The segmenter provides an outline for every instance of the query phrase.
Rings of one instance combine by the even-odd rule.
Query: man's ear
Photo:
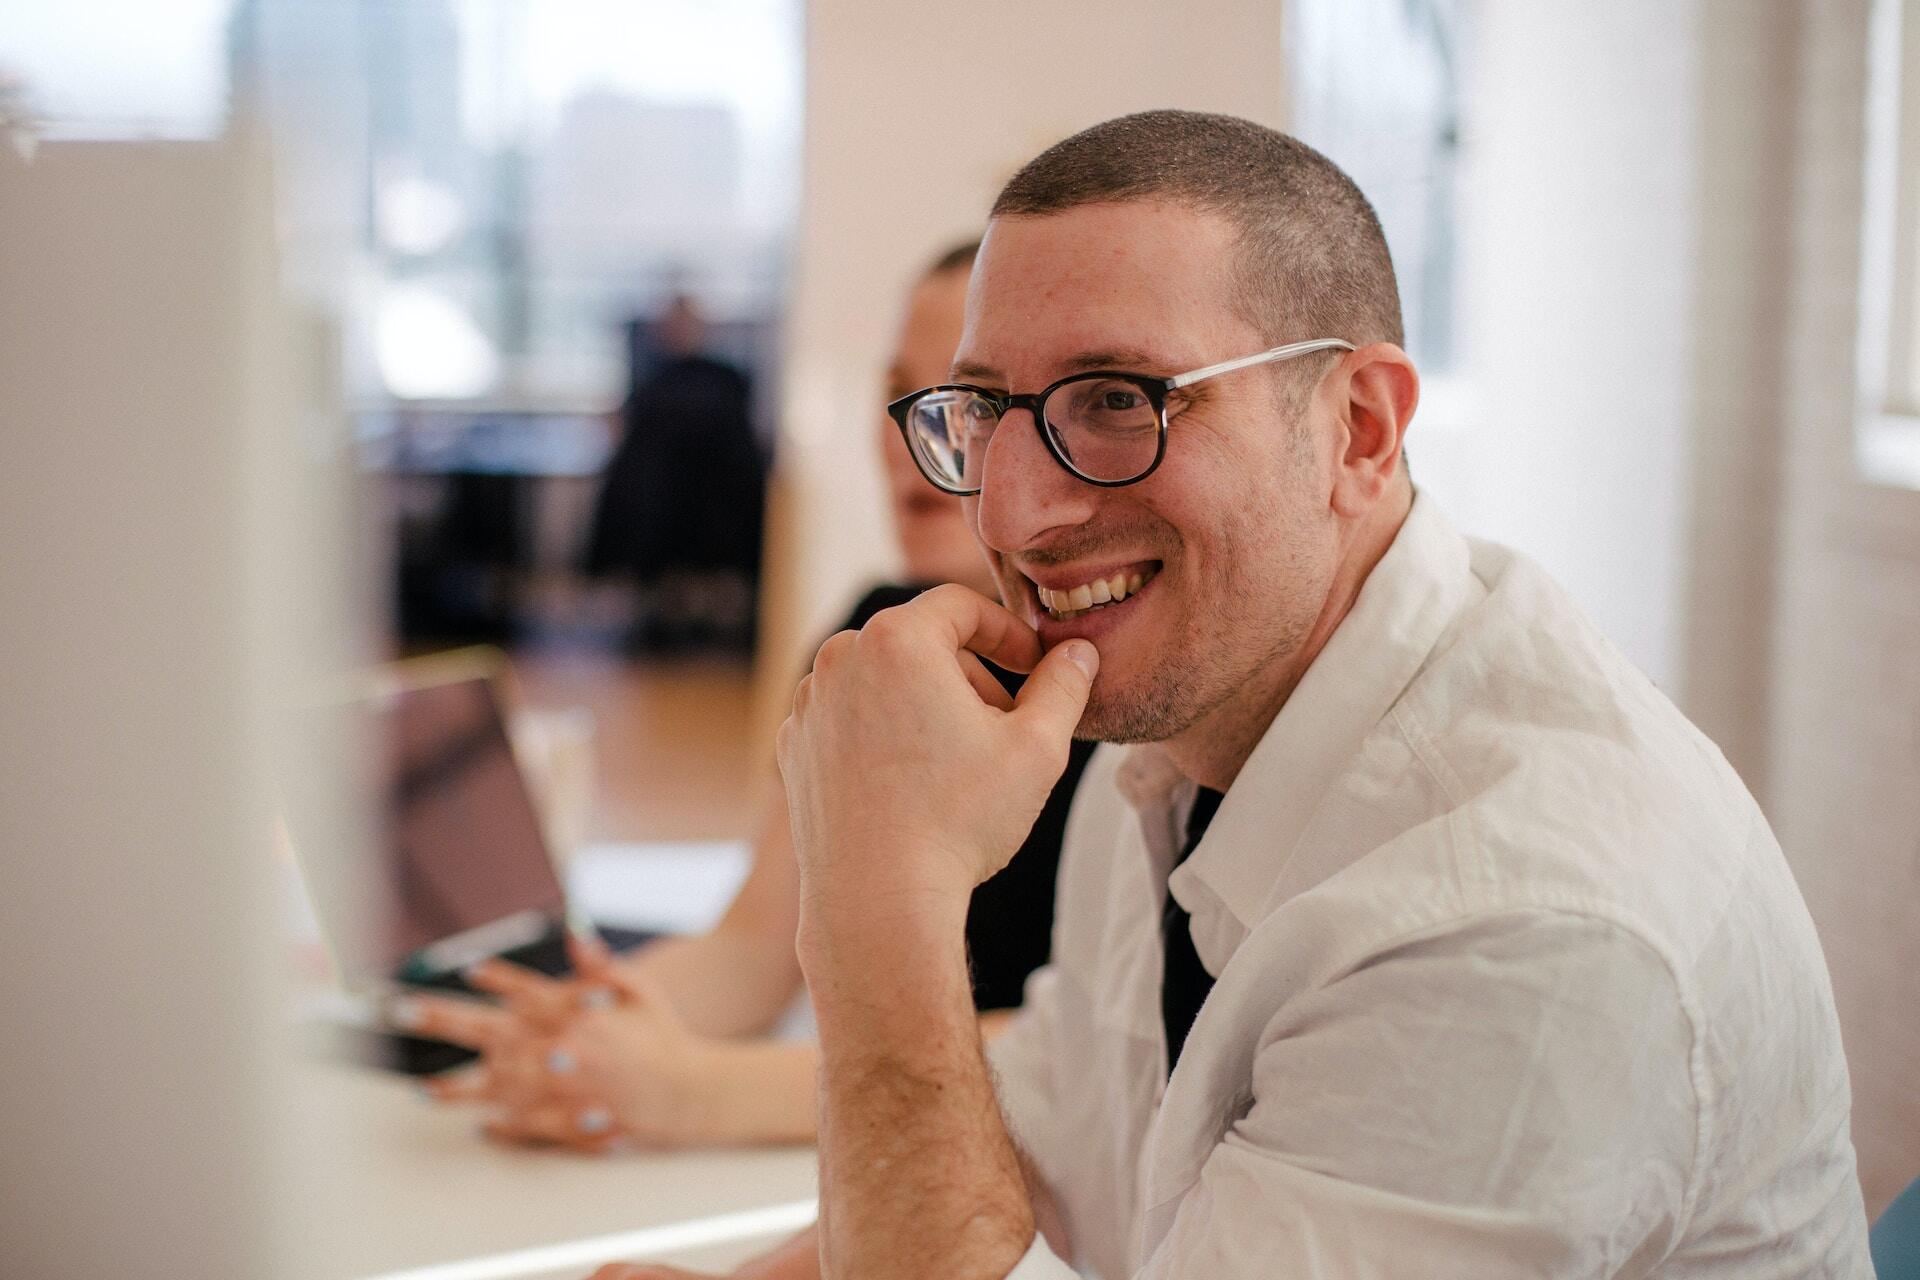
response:
[[[1374,343],[1347,356],[1342,421],[1344,437],[1335,468],[1331,505],[1338,515],[1356,519],[1372,508],[1390,489],[1400,470],[1403,438],[1419,398],[1419,376],[1411,360],[1401,348],[1391,343]]]

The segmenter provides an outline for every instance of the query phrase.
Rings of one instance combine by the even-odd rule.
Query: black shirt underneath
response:
[[[966,926],[976,1008],[982,1011],[1018,1007],[1026,978],[1049,959],[1057,873],[1068,809],[1077,784],[1096,743],[1074,741],[1067,766],[1026,839],[1006,867],[974,890]],[[908,585],[885,585],[874,589],[860,601],[841,629],[858,629],[882,610],[911,601],[927,587]],[[1010,694],[1018,691],[1025,677],[985,664]]]
[[[1189,913],[1179,905],[1169,888],[1166,894],[1163,915],[1164,966],[1161,999],[1170,1075],[1199,1010],[1215,981],[1202,965],[1192,940]],[[1193,853],[1223,799],[1223,793],[1203,786],[1198,791],[1188,818],[1185,841],[1172,866],[1177,867]]]

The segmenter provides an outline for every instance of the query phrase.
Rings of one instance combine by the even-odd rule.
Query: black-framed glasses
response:
[[[1016,394],[961,384],[938,385],[914,392],[887,405],[921,473],[936,487],[953,495],[970,496],[980,492],[988,442],[1004,413],[1016,408],[1029,410],[1051,457],[1076,478],[1101,487],[1118,487],[1142,481],[1158,467],[1166,451],[1168,395],[1175,390],[1240,369],[1330,350],[1354,351],[1354,344],[1338,338],[1296,342],[1169,377],[1120,372],[1088,372],[1059,379],[1038,393]]]

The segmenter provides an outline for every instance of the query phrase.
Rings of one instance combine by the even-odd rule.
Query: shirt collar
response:
[[[1391,547],[1369,575],[1351,608],[1280,711],[1235,779],[1199,846],[1171,878],[1174,895],[1191,914],[1195,946],[1210,972],[1217,975],[1261,914],[1278,874],[1328,789],[1412,680],[1465,602],[1471,577],[1468,545],[1431,500],[1418,494]],[[1136,810],[1173,806],[1191,797],[1192,787],[1160,746],[1135,747],[1121,766],[1117,785]]]

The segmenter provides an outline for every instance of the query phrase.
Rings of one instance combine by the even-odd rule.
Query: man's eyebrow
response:
[[[1112,370],[1142,372],[1167,364],[1165,357],[1151,353],[1139,348],[1122,347],[1079,353],[1062,362],[1062,367],[1069,372],[1079,372],[1099,370]]]
[[[1119,347],[1077,353],[1061,362],[1060,367],[1065,374],[1102,370],[1143,372],[1159,367],[1171,367],[1165,356],[1148,352],[1141,348]],[[991,367],[971,361],[958,361],[951,367],[950,376],[958,380],[992,383],[1004,382],[1002,375]]]
[[[955,362],[950,369],[949,375],[953,380],[992,383],[1004,381],[999,373],[990,367],[976,362],[963,360]]]

